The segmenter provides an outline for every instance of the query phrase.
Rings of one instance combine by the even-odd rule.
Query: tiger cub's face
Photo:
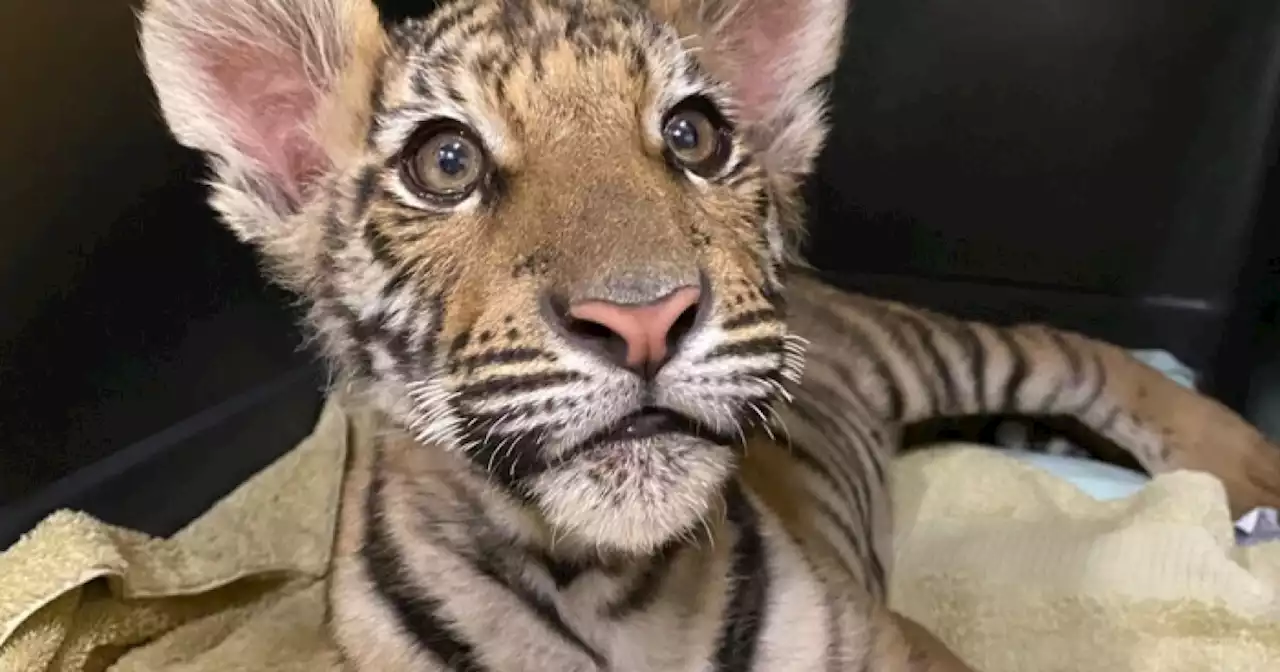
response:
[[[795,189],[821,144],[821,99],[812,86],[833,67],[844,5],[828,0],[691,2],[604,0],[454,0],[426,17],[384,29],[367,0],[152,0],[143,15],[143,50],[166,118],[179,140],[210,153],[215,169],[213,204],[241,237],[258,245],[283,281],[309,300],[311,322],[332,356],[423,441],[458,451],[513,496],[536,505],[556,532],[604,549],[643,553],[693,529],[712,506],[734,467],[736,439],[799,372],[801,358],[781,319],[779,272],[795,222]]]

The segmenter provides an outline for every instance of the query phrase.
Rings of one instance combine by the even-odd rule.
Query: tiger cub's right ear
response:
[[[837,68],[849,0],[643,0],[655,16],[669,25],[692,47],[696,57],[707,69],[731,87],[741,107],[739,111],[748,136],[768,168],[774,175],[796,180],[809,173],[826,137],[825,94],[817,85]]]
[[[270,247],[288,235],[288,220],[313,197],[316,182],[359,145],[367,120],[372,71],[383,50],[385,37],[372,0],[148,0],[140,17],[143,60],[157,94],[163,117],[179,143],[209,154],[215,172],[211,202],[241,239]]]

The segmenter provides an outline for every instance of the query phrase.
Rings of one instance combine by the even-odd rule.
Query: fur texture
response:
[[[893,618],[883,607],[890,524],[884,465],[897,448],[903,425],[926,417],[984,412],[1071,415],[1128,451],[1149,469],[1204,468],[1222,477],[1236,506],[1280,501],[1280,459],[1270,445],[1231,413],[1154,375],[1110,346],[1038,327],[997,329],[833,291],[796,269],[794,249],[802,231],[798,186],[813,164],[825,133],[822,83],[835,66],[846,10],[841,0],[452,0],[428,16],[383,29],[369,0],[150,0],[141,18],[143,52],[165,118],[179,141],[210,155],[212,202],[231,229],[262,252],[277,279],[307,302],[309,326],[347,384],[385,415],[383,441],[353,457],[346,486],[330,596],[333,633],[354,670],[770,670],[912,670],[962,668],[919,629]],[[698,299],[668,335],[671,357],[642,372],[608,354],[619,335],[584,328],[573,307],[593,303],[629,309],[695,289]],[[640,432],[640,419],[679,417],[679,431]],[[436,188],[458,175],[476,175],[457,190]],[[688,148],[708,150],[695,165],[678,157]]]
[[[179,140],[214,156],[214,206],[243,238],[262,247],[286,284],[309,298],[311,324],[341,367],[422,441],[464,452],[519,496],[536,503],[567,538],[628,551],[649,551],[696,528],[730,472],[735,456],[720,442],[686,437],[662,452],[642,441],[622,468],[592,449],[590,439],[647,404],[676,410],[716,437],[737,434],[798,370],[799,356],[778,314],[779,270],[785,256],[782,212],[795,209],[794,183],[770,178],[769,165],[806,166],[822,139],[819,98],[798,82],[816,82],[833,67],[841,3],[796,2],[799,13],[758,52],[767,58],[785,47],[805,56],[764,62],[772,76],[761,81],[740,45],[762,42],[759,23],[739,9],[701,5],[713,21],[696,52],[646,7],[606,0],[516,3],[459,1],[383,35],[371,5],[358,1],[172,0],[152,4],[142,18],[143,49],[164,113]],[[711,297],[708,312],[656,378],[648,382],[565,343],[543,317],[546,301],[649,301],[677,287],[702,283]],[[444,117],[466,125],[479,137],[494,167],[492,181],[462,202],[443,206],[416,196],[392,166],[422,125]],[[662,117],[690,96],[705,99],[736,127],[724,166],[708,177],[674,169],[663,157]],[[744,114],[737,92],[763,102]],[[694,52],[726,55],[699,61]]]

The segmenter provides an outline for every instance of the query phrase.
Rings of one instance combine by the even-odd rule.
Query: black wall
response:
[[[1275,201],[1260,221],[1254,208],[1274,152],[1275,93],[1280,77],[1280,4],[1271,1],[1135,0],[858,0],[844,64],[833,81],[836,130],[813,185],[814,259],[836,282],[987,319],[1043,319],[1134,346],[1164,347],[1215,373],[1218,393],[1242,408],[1265,395],[1251,375],[1280,348],[1259,326],[1259,316],[1275,315],[1277,253]],[[0,6],[8,38],[0,42],[0,87],[12,94],[0,112],[7,141],[0,144],[0,287],[0,504],[312,361],[300,346],[287,298],[264,286],[252,254],[215,223],[203,201],[200,158],[173,145],[161,123],[137,55],[133,4],[124,0],[45,0]],[[242,434],[206,463],[265,460],[269,453]],[[401,15],[427,3],[383,2]]]

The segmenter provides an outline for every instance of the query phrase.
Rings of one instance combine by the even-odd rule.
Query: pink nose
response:
[[[624,348],[606,348],[616,363],[633,370],[641,370],[651,375],[667,361],[671,351],[690,330],[702,294],[697,287],[684,287],[673,292],[655,302],[641,305],[629,305],[597,300],[585,301],[571,305],[567,315],[580,323],[588,323],[602,327],[604,334],[589,335],[585,329],[575,329],[578,338],[619,341]]]

